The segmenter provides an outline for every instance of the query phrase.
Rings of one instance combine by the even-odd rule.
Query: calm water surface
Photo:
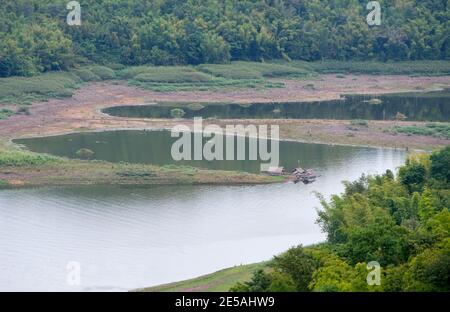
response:
[[[264,103],[257,103],[245,105],[226,103],[219,104],[177,103],[165,103],[163,105],[121,106],[104,109],[105,113],[115,116],[141,118],[172,118],[171,113],[174,108],[182,108],[185,114],[184,118],[202,117],[207,118],[236,119],[336,119],[346,120],[350,119],[391,120],[395,119],[398,113],[403,114],[408,121],[450,121],[450,90],[436,92],[391,94],[385,95],[348,95],[340,100],[335,100],[315,102]]]
[[[58,136],[15,140],[16,143],[22,144],[32,151],[51,154],[73,158],[77,158],[77,152],[84,147],[94,152],[92,159],[120,162],[142,163],[160,165],[188,165],[202,168],[241,171],[260,173],[261,160],[231,161],[174,161],[171,155],[171,146],[178,138],[172,138],[169,131],[122,130],[124,131],[112,131],[70,134]],[[344,162],[351,162],[363,149],[355,147],[281,141],[279,149],[280,165],[291,171],[300,165],[305,168],[315,168],[319,171],[335,166],[335,163]],[[249,139],[247,138],[246,159],[249,159],[248,154]],[[235,155],[237,154],[236,141],[235,139]],[[224,151],[226,151],[226,145],[224,141]],[[194,144],[194,138],[191,143]]]
[[[403,151],[347,147],[334,147],[319,145],[291,143],[284,153],[291,156],[281,156],[296,162],[299,158],[308,167],[315,167],[320,175],[316,183],[309,185],[284,184],[253,186],[172,186],[141,188],[97,187],[44,188],[0,191],[0,291],[36,290],[41,291],[95,291],[126,290],[181,280],[212,272],[226,267],[266,260],[294,245],[315,243],[325,239],[315,221],[318,201],[312,192],[318,191],[326,196],[343,191],[341,181],[357,179],[362,173],[380,173],[388,169],[394,169],[403,163],[405,156]],[[90,146],[91,140],[108,143],[92,143],[99,158],[116,157],[107,146],[116,146],[105,137],[85,138],[83,143],[71,144],[83,140],[83,136],[68,141],[68,136],[60,138],[65,149],[74,150],[82,145]],[[81,266],[81,286],[67,285],[67,263],[76,260]],[[148,150],[141,151],[126,140],[120,143],[115,141],[124,151],[121,156],[133,157],[126,150],[130,149],[138,154],[134,160],[148,162]],[[44,150],[55,151],[52,144],[38,144]]]

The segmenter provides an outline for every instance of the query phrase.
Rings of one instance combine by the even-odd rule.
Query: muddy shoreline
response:
[[[229,102],[238,103],[265,102],[314,101],[338,99],[345,94],[381,94],[425,90],[450,87],[450,77],[368,76],[347,76],[338,79],[335,75],[323,75],[316,79],[303,81],[295,80],[283,80],[287,87],[283,89],[247,90],[171,92],[166,93],[147,91],[128,86],[124,83],[117,84],[105,83],[95,83],[87,85],[76,91],[73,97],[64,99],[56,99],[33,104],[30,110],[30,115],[15,115],[5,120],[0,120],[0,138],[8,141],[14,138],[61,134],[84,131],[122,129],[155,129],[170,128],[175,124],[181,123],[190,125],[193,121],[185,120],[170,120],[114,117],[101,113],[102,108],[126,105],[139,105],[143,103],[162,102]],[[370,121],[368,129],[361,129],[357,132],[348,129],[348,121],[340,120],[245,120],[241,119],[235,122],[231,120],[212,120],[204,121],[220,124],[231,123],[258,124],[267,123],[279,125],[282,139],[331,144],[418,149],[431,149],[449,144],[448,140],[423,136],[393,135],[382,131],[395,125],[421,124],[420,122]],[[314,90],[310,89],[309,85],[314,85]]]
[[[100,111],[108,107],[159,102],[209,102],[258,103],[316,101],[337,99],[346,94],[379,94],[433,90],[450,87],[450,76],[440,77],[378,76],[346,76],[340,79],[335,75],[322,75],[315,79],[303,81],[299,80],[283,80],[287,88],[281,89],[171,92],[165,93],[142,90],[129,86],[125,83],[94,83],[86,85],[76,91],[73,97],[64,99],[54,99],[33,104],[28,115],[15,115],[5,120],[0,120],[0,148],[9,150],[19,148],[11,140],[17,138],[46,136],[89,131],[103,131],[121,129],[168,129],[179,123],[192,126],[193,120],[126,118],[109,116]],[[426,136],[395,134],[385,131],[397,125],[421,124],[421,122],[377,121],[368,121],[368,126],[356,129],[349,126],[349,120],[282,120],[247,119],[231,120],[208,119],[204,121],[204,125],[213,123],[222,126],[229,124],[263,124],[280,125],[280,139],[310,143],[418,150],[432,150],[450,144],[450,140]],[[135,178],[122,181],[115,176],[116,169],[113,165],[110,170],[95,163],[68,160],[66,164],[51,167],[13,168],[0,167],[0,180],[11,186],[74,184],[92,184],[113,183],[130,185],[187,183],[192,184],[209,184],[270,183],[274,181],[266,177],[235,174],[222,179],[220,175],[213,175],[217,181],[212,181],[205,171],[195,173],[194,177],[182,174],[178,177],[176,172],[169,175],[163,173],[150,181],[145,181],[137,174]],[[76,177],[74,172],[66,168],[69,164],[74,171],[79,167],[86,170],[86,175]],[[131,166],[126,170],[155,171],[154,166],[135,168]],[[88,174],[100,170],[100,176]]]

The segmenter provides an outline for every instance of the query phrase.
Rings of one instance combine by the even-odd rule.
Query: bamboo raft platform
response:
[[[317,180],[317,175],[313,169],[306,169],[306,170],[299,167],[300,168],[297,168],[292,171],[292,175],[295,177],[294,182],[295,183],[303,182],[304,184],[308,184],[313,183]]]
[[[294,183],[296,184],[300,182],[304,184],[310,184],[315,182],[317,178],[317,175],[313,169],[304,169],[299,167],[294,169],[291,173],[286,172],[286,170],[282,167],[270,167],[267,171],[266,173],[273,176],[280,176],[289,175]]]

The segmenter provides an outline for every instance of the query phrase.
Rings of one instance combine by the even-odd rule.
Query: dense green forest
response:
[[[448,0],[380,0],[382,11],[382,26],[368,26],[366,21],[368,0],[133,0],[80,0],[82,26],[69,26],[66,22],[68,0],[1,0],[0,5],[0,76],[5,77],[16,75],[28,76],[41,72],[64,69],[89,62],[111,64],[139,65],[143,64],[166,65],[212,63],[226,63],[232,60],[246,60],[257,61],[276,59],[320,60],[324,59],[345,60],[395,60],[450,59],[450,11]]]
[[[319,211],[318,222],[328,237],[327,243],[310,247],[296,247],[273,259],[270,271],[257,270],[250,282],[233,286],[232,291],[450,291],[450,146],[431,155],[412,156],[400,170],[396,179],[390,170],[383,175],[368,177],[364,176],[357,181],[345,183],[345,193],[333,196],[329,203],[322,198],[323,209]],[[381,285],[369,286],[367,282],[367,264],[376,260],[381,266]]]

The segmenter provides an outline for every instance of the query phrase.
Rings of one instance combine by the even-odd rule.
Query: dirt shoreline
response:
[[[75,132],[112,130],[117,129],[165,129],[181,123],[190,126],[193,120],[168,120],[114,117],[101,113],[102,108],[125,105],[139,105],[143,103],[162,102],[228,102],[239,103],[264,102],[314,101],[338,99],[345,94],[382,94],[400,92],[427,90],[450,87],[450,76],[436,77],[385,76],[351,75],[339,78],[335,75],[322,75],[315,79],[303,81],[299,80],[282,80],[287,85],[284,89],[206,91],[172,92],[165,93],[142,90],[129,86],[124,83],[93,83],[76,90],[73,97],[64,99],[53,99],[46,102],[33,103],[29,115],[15,115],[5,120],[0,120],[0,148],[12,149],[18,147],[10,141],[17,138],[55,135]],[[392,148],[430,150],[450,144],[450,140],[426,136],[394,134],[385,131],[396,125],[420,124],[421,122],[369,121],[367,127],[349,127],[349,121],[341,120],[225,120],[209,119],[204,121],[204,125],[214,123],[222,126],[228,124],[263,124],[280,125],[280,139],[314,143]],[[252,177],[246,181],[236,176],[224,183],[252,183],[259,179]],[[5,171],[0,166],[0,180],[10,181],[10,178],[1,173]],[[16,181],[26,181],[26,175],[21,179],[18,169]],[[203,183],[203,179],[190,179],[190,183]],[[177,183],[181,179],[174,179],[169,183]],[[138,178],[130,184],[140,183]],[[92,183],[99,182],[92,176]],[[74,175],[66,171],[65,175]],[[53,170],[59,175],[58,170]]]
[[[31,115],[15,115],[5,120],[0,120],[0,138],[8,140],[13,138],[50,135],[81,131],[142,128],[149,129],[169,128],[181,121],[113,117],[100,112],[102,108],[124,105],[136,105],[147,103],[164,101],[175,102],[233,102],[237,103],[307,101],[339,99],[343,94],[380,94],[435,89],[441,87],[450,87],[450,76],[440,77],[378,76],[347,76],[338,79],[335,75],[323,75],[316,79],[304,81],[292,80],[284,80],[286,85],[284,89],[171,92],[165,93],[142,90],[124,84],[94,83],[77,90],[72,98],[51,100],[33,104],[30,110]],[[368,129],[362,129],[356,133],[348,128],[348,121],[338,120],[270,120],[270,124],[280,124],[281,138],[309,142],[344,144],[383,147],[429,149],[449,144],[448,140],[422,136],[395,135],[383,133],[384,129],[397,125],[419,124],[419,122],[370,121]],[[251,123],[256,124],[267,123],[267,120],[240,120],[234,123]],[[213,120],[212,122],[220,124],[231,123],[233,121]],[[184,120],[180,122],[189,125],[192,121]],[[314,90],[309,89],[308,85],[314,85]]]

